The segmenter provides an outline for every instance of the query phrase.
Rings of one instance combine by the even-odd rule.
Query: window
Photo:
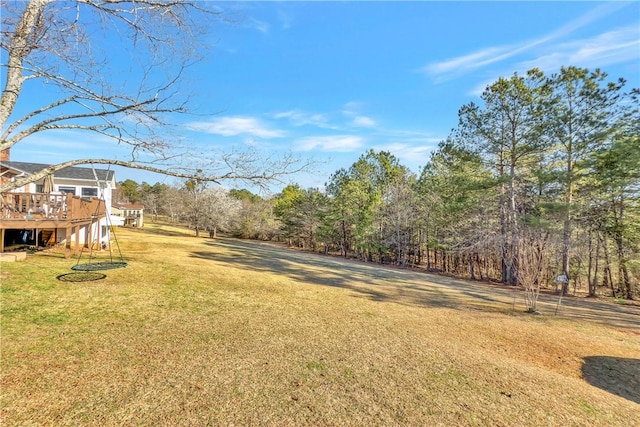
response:
[[[42,184],[36,184],[36,188],[35,192],[38,193],[43,193],[44,191],[44,185]]]
[[[82,195],[83,197],[96,196],[98,195],[98,188],[84,187],[82,189]]]
[[[75,195],[76,194],[76,190],[75,187],[66,187],[60,186],[58,189],[61,193],[66,194],[71,194]]]

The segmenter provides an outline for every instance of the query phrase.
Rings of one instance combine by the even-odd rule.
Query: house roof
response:
[[[115,175],[115,172],[111,170],[92,168],[77,167],[69,167],[55,172],[55,177],[59,178],[83,180],[95,180],[97,175],[99,181],[109,181],[113,179]],[[33,174],[42,170],[42,169],[51,166],[47,164],[23,162],[7,161],[1,161],[0,166],[4,166],[4,167],[28,174]]]

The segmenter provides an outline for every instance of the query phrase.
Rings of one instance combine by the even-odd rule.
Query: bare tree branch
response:
[[[180,137],[170,139],[169,132],[174,114],[188,112],[189,93],[181,87],[187,67],[199,59],[203,31],[211,26],[211,16],[221,19],[221,13],[214,4],[184,0],[78,0],[67,2],[48,0],[30,0],[26,2],[2,2],[3,27],[0,33],[0,46],[6,53],[6,78],[0,101],[0,150],[9,149],[37,134],[63,129],[92,133],[101,137],[96,143],[129,146],[131,160],[97,158],[66,161],[1,186],[0,190],[6,191],[40,179],[48,174],[70,166],[82,164],[108,164],[149,171],[181,178],[218,182],[225,180],[241,180],[266,188],[267,183],[303,169],[309,165],[291,156],[269,159],[252,152],[235,151],[204,155],[179,147]],[[119,72],[110,46],[103,46],[98,35],[105,32],[120,39],[122,48],[128,47],[136,54],[131,56],[126,80],[112,79],[110,73]],[[27,81],[31,91],[40,84],[44,90],[41,104],[14,118],[15,107],[23,98]],[[56,100],[52,93],[60,94]]]
[[[268,184],[275,182],[280,182],[283,177],[302,171],[308,167],[310,163],[303,163],[291,156],[285,156],[284,159],[279,159],[274,162],[264,164],[260,167],[242,162],[242,158],[237,158],[233,161],[226,157],[225,163],[229,164],[230,170],[219,173],[199,169],[194,173],[183,168],[173,167],[158,167],[148,164],[138,162],[109,159],[77,159],[49,166],[33,174],[24,177],[18,178],[11,182],[0,185],[0,193],[24,186],[29,183],[40,181],[46,176],[71,166],[95,164],[112,165],[147,171],[179,178],[218,183],[230,180],[247,182],[256,185],[264,190],[268,190]]]

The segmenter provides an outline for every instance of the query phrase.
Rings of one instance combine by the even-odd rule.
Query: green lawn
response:
[[[39,253],[20,263],[1,263],[1,425],[186,425],[361,426],[483,425],[632,426],[640,423],[640,334],[633,330],[559,316],[532,316],[489,297],[481,298],[435,285],[438,276],[420,275],[290,251],[270,245],[224,240],[196,239],[179,229],[150,225],[143,230],[116,230],[128,267],[105,272],[105,279],[91,282],[62,282],[55,277],[68,273],[76,261],[57,254]]]

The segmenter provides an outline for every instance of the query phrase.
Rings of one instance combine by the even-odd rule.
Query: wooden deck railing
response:
[[[73,222],[87,220],[98,217],[104,217],[106,213],[106,208],[103,201],[95,197],[84,198],[68,194],[28,193],[2,193],[0,203],[0,222],[7,220],[52,220]]]

